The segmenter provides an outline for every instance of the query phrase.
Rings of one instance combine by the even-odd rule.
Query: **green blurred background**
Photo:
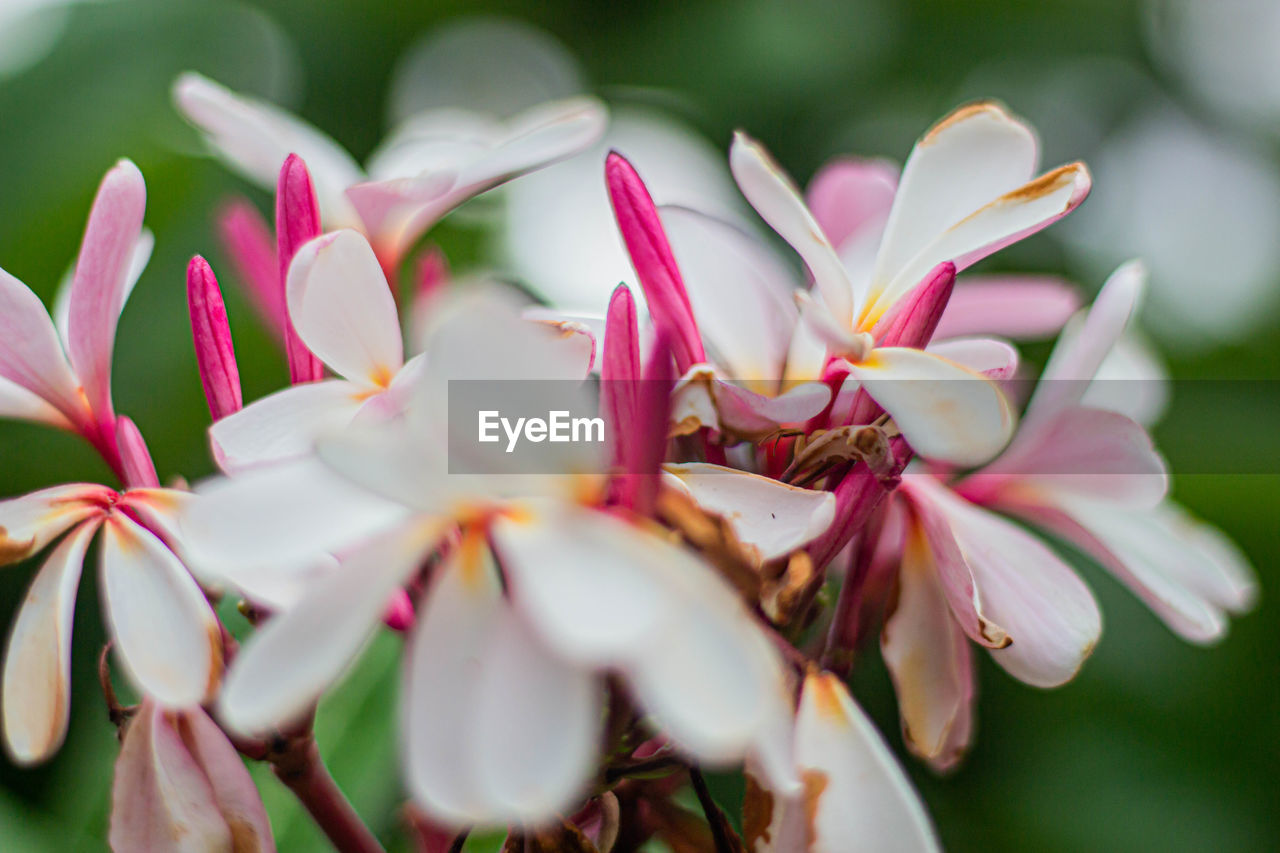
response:
[[[199,477],[212,471],[203,434],[207,419],[185,320],[184,268],[192,253],[206,254],[226,284],[234,278],[214,236],[213,211],[230,195],[243,192],[266,209],[270,199],[210,161],[169,103],[168,86],[179,71],[197,69],[229,86],[286,104],[364,158],[386,131],[388,93],[398,59],[430,29],[477,11],[513,16],[554,34],[579,60],[592,89],[613,101],[661,105],[692,125],[723,151],[735,126],[763,139],[798,178],[807,179],[826,158],[845,151],[902,158],[917,134],[952,106],[977,95],[1000,97],[1040,127],[1049,164],[1082,156],[1097,167],[1098,193],[1075,214],[1075,231],[1039,236],[1003,254],[991,268],[1063,272],[1093,290],[1117,254],[1147,253],[1155,272],[1147,318],[1176,378],[1274,380],[1280,360],[1276,200],[1269,193],[1280,158],[1280,67],[1232,75],[1232,62],[1258,59],[1247,49],[1200,44],[1207,27],[1170,4],[1127,0],[794,2],[652,2],[637,6],[588,2],[320,2],[316,0],[102,0],[45,12],[34,35],[0,40],[0,48],[31,55],[0,73],[0,264],[48,299],[73,258],[97,181],[117,157],[133,157],[149,182],[147,223],[157,236],[156,251],[122,319],[116,353],[116,406],[139,422],[163,476]],[[982,658],[978,745],[961,770],[941,780],[907,761],[949,850],[1280,850],[1280,682],[1276,672],[1280,614],[1269,591],[1278,575],[1276,394],[1264,383],[1229,383],[1206,409],[1203,395],[1174,405],[1156,433],[1174,468],[1203,472],[1175,477],[1175,496],[1234,537],[1258,567],[1263,593],[1258,611],[1239,619],[1222,645],[1206,650],[1182,644],[1108,577],[1079,561],[1104,609],[1104,639],[1075,682],[1048,693],[1019,684]],[[51,764],[28,771],[0,762],[0,850],[103,850],[114,743],[92,672],[103,638],[93,571],[83,581],[76,621],[72,726],[67,744]],[[393,720],[397,640],[383,636],[320,711],[318,736],[337,778],[381,837],[402,850]],[[110,475],[77,440],[33,426],[4,423],[0,425],[0,496]],[[286,380],[283,363],[233,287],[227,288],[247,400],[269,392]],[[322,840],[273,779],[258,773],[281,850],[325,849]],[[897,749],[901,748],[888,677],[872,652],[854,677],[855,691]],[[1186,3],[1228,10],[1241,25],[1226,36],[1280,43],[1278,15],[1250,16],[1274,2]],[[464,217],[432,235],[463,269],[484,244]],[[0,619],[7,626],[36,566],[31,562],[0,570]],[[1155,198],[1130,189],[1104,197],[1104,185],[1151,173],[1164,182]],[[1241,453],[1271,460],[1255,474],[1214,474],[1214,459],[1235,459],[1232,471],[1252,470]],[[717,788],[733,810],[734,780],[724,778]]]

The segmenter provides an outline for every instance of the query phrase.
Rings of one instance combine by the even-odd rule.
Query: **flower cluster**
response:
[[[273,107],[187,74],[173,88],[178,108],[232,168],[276,192],[274,229],[247,203],[226,209],[219,228],[251,298],[287,360],[291,386],[244,406],[223,295],[211,266],[198,256],[186,271],[192,329],[219,474],[191,489],[162,487],[139,429],[113,408],[110,378],[116,320],[150,253],[142,175],[126,160],[108,172],[94,203],[74,273],[50,315],[29,288],[0,270],[0,413],[79,433],[103,456],[119,483],[62,485],[0,502],[0,559],[11,563],[48,550],[12,628],[3,669],[3,742],[14,761],[35,764],[57,751],[67,729],[72,615],[85,552],[97,532],[109,645],[140,705],[121,709],[103,676],[123,740],[113,792],[113,849],[274,849],[264,811],[235,753],[270,762],[340,850],[378,849],[320,765],[310,726],[317,705],[378,630],[404,635],[402,702],[381,724],[398,728],[413,827],[424,849],[456,849],[470,830],[507,831],[509,849],[628,851],[655,837],[678,849],[805,851],[937,849],[935,832],[905,773],[845,685],[856,654],[877,627],[910,751],[939,771],[960,761],[974,738],[976,644],[1017,680],[1047,688],[1070,681],[1099,639],[1102,619],[1090,590],[1040,533],[1066,540],[1097,560],[1185,639],[1212,642],[1254,597],[1252,570],[1224,537],[1170,501],[1165,467],[1146,430],[1152,407],[1104,393],[1094,379],[1117,372],[1146,273],[1138,261],[1119,268],[1086,311],[1069,285],[1047,277],[957,274],[1072,212],[1090,192],[1090,173],[1078,162],[1040,172],[1034,132],[993,102],[961,106],[923,135],[901,167],[848,157],[827,165],[803,194],[760,143],[739,132],[729,148],[728,168],[753,216],[727,220],[715,205],[657,206],[624,149],[596,163],[639,289],[622,284],[590,316],[487,278],[453,276],[437,248],[407,264],[430,228],[467,200],[594,146],[610,121],[604,104],[586,97],[537,106],[511,118],[440,108],[407,120],[363,167],[324,134]],[[459,470],[455,455],[469,429],[453,390],[464,382],[503,380],[516,410],[554,388],[604,419],[609,437],[494,458],[484,471]],[[701,768],[744,767],[748,781],[740,837],[706,792]],[[1026,405],[1015,338],[1060,337]],[[238,600],[255,628],[240,646],[214,614],[224,596]],[[696,820],[676,796],[690,784],[706,815]]]

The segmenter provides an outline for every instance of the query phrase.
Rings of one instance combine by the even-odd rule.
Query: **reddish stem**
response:
[[[383,848],[355,811],[324,765],[313,737],[309,734],[294,742],[285,752],[271,757],[272,768],[278,778],[297,798],[339,853],[385,853]]]

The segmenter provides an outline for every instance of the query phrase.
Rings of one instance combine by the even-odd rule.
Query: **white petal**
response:
[[[219,700],[225,721],[238,732],[253,735],[284,727],[302,715],[352,662],[377,625],[389,598],[420,567],[443,531],[443,523],[418,524],[387,533],[345,559],[330,573],[319,580],[293,607],[268,619],[241,649],[229,670]]]
[[[370,388],[385,388],[403,364],[403,344],[394,297],[371,246],[360,233],[346,229],[319,237],[301,247],[290,266],[286,288],[289,315],[300,338],[312,352],[339,375]]]
[[[828,672],[807,676],[796,718],[796,762],[806,780],[815,837],[810,850],[814,853],[835,853],[849,849],[850,840],[855,838],[858,850],[935,851],[940,849],[930,822],[918,795],[870,720],[853,701],[842,683]]]
[[[816,289],[840,326],[850,327],[854,308],[852,287],[843,264],[804,202],[799,192],[759,143],[739,132],[735,134],[730,153],[730,165],[733,175],[744,195],[764,220],[801,256],[813,277]]]
[[[885,623],[881,641],[882,654],[893,680],[906,743],[912,752],[943,768],[953,763],[967,743],[952,738],[956,730],[970,729],[974,688],[971,654],[966,636],[954,618],[936,572],[934,557],[921,531],[909,531],[898,576],[896,605]]]
[[[1169,405],[1171,393],[1168,371],[1155,347],[1136,330],[1130,329],[1118,340],[1097,370],[1094,381],[1090,383],[1081,400],[1082,405],[1116,411],[1149,428],[1161,419]]]
[[[208,141],[228,163],[265,189],[274,190],[284,161],[290,153],[296,153],[305,161],[314,182],[325,226],[333,228],[356,223],[355,216],[343,194],[344,189],[362,180],[361,169],[342,147],[312,126],[272,105],[233,92],[197,74],[189,72],[179,76],[173,87],[173,99],[185,117],[204,132]]]
[[[921,456],[967,465],[979,464],[991,458],[1008,442],[1014,428],[1014,414],[1008,400],[994,383],[962,366],[927,352],[906,348],[882,347],[875,349],[867,360],[851,365],[851,373],[873,399],[891,415],[908,442]]]
[[[788,554],[825,532],[834,518],[835,500],[831,493],[794,487],[769,478],[721,466],[702,463],[667,464],[664,469],[677,483],[690,493],[702,508],[727,518],[741,543],[755,548],[763,562]]]
[[[734,593],[707,567],[688,558],[690,572],[696,571],[707,577],[702,590],[691,593],[661,631],[636,648],[622,670],[642,707],[652,715],[677,746],[701,762],[713,765],[739,762],[755,747],[778,715],[784,715],[789,700],[782,659]]]
[[[515,601],[551,648],[563,656],[586,665],[608,666],[623,660],[639,646],[653,641],[678,610],[681,594],[668,582],[671,573],[684,571],[705,573],[711,571],[686,552],[633,529],[629,524],[601,513],[548,502],[518,515],[496,519],[490,532]]]
[[[244,408],[213,423],[208,430],[215,460],[225,472],[236,473],[264,464],[290,460],[312,452],[315,438],[349,425],[364,402],[368,391],[361,385],[343,380],[324,380],[289,387],[254,402]]]
[[[0,565],[18,561],[37,552],[68,528],[92,515],[101,514],[103,509],[115,496],[113,490],[103,486],[88,484],[68,484],[49,488],[0,502]]]
[[[86,548],[98,525],[87,522],[68,534],[51,553],[28,590],[12,627],[4,662],[2,698],[5,743],[8,753],[16,763],[27,765],[44,760],[60,746],[65,736],[69,717],[71,645],[74,605]]]
[[[203,594],[179,559],[153,534],[121,513],[113,513],[104,524],[101,551],[101,585],[107,622],[119,658],[135,686],[171,708],[200,704],[217,685],[222,670],[222,644],[220,626]]]
[[[1150,510],[1121,510],[1107,503],[1080,498],[1059,499],[1064,510],[1100,542],[1109,553],[1098,554],[1096,548],[1088,549],[1177,633],[1191,642],[1208,643],[1220,639],[1227,630],[1226,608],[1241,609],[1251,597],[1238,572],[1223,566],[1220,552],[1212,546],[1205,550],[1200,532],[1174,504]]]
[[[795,276],[763,242],[728,223],[689,209],[668,206],[661,209],[661,219],[682,274],[703,340],[732,380],[777,380],[781,375],[798,315],[792,295],[796,285]]]
[[[975,372],[996,380],[1002,380],[1012,378],[1016,371],[1019,363],[1018,351],[1009,343],[994,338],[955,338],[929,343],[927,351],[959,364]]]
[[[940,233],[998,197],[1024,184],[1034,173],[1038,157],[1035,136],[1031,129],[992,103],[978,103],[959,108],[941,121],[917,143],[903,168],[874,274],[875,281],[886,285]]]
[[[521,823],[535,823],[573,811],[597,765],[603,717],[600,679],[588,669],[575,666],[551,654],[519,613],[504,602],[484,656],[484,667],[477,693],[473,730],[477,783],[493,804],[493,817]],[[418,722],[430,726],[429,719]]]
[[[922,476],[917,486],[928,486],[932,502],[948,516],[955,539],[974,579],[975,588],[984,603],[984,612],[1007,632],[1013,643],[990,653],[995,660],[1017,678],[1035,686],[1055,687],[1071,679],[1091,652],[1101,632],[1101,618],[1092,594],[1072,569],[1037,538],[1006,519],[963,501],[939,485],[928,484]]]
[[[387,501],[354,485],[313,459],[305,459],[259,468],[232,478],[215,478],[198,486],[195,498],[183,512],[179,521],[183,544],[203,570],[216,574],[223,568],[239,573],[256,566],[268,571],[276,564],[292,564],[357,543],[374,532],[389,528],[407,515],[403,505]]]
[[[436,819],[458,828],[489,819],[489,803],[482,793],[478,776],[474,729],[477,695],[484,671],[485,652],[503,608],[500,581],[484,543],[474,540],[455,550],[438,570],[420,611],[408,653],[401,726],[408,786],[416,802]]]

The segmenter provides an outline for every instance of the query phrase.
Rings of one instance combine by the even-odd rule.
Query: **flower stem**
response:
[[[741,848],[741,844],[735,844],[725,817],[713,798],[699,769],[690,765],[689,772],[690,779],[699,803],[703,810],[709,825],[714,845],[715,853],[733,853]]]
[[[297,798],[339,853],[384,853],[383,848],[355,811],[339,788],[322,761],[314,739],[309,734],[291,743],[287,749],[270,757],[272,768],[278,778]]]

